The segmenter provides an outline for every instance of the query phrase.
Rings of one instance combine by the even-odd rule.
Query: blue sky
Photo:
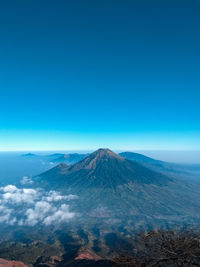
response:
[[[121,150],[155,149],[168,150],[200,150],[200,105],[200,1],[195,0],[181,1],[140,0],[136,1],[119,0],[83,1],[21,0],[15,1],[8,0],[0,3],[0,150],[70,150],[95,149],[99,147],[108,147]]]

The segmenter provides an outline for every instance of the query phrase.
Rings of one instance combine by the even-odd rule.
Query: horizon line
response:
[[[101,147],[94,149],[57,149],[39,150],[35,149],[15,150],[0,150],[0,154],[2,152],[45,152],[62,151],[95,151],[103,148]],[[108,147],[102,149],[108,149],[115,151],[131,151],[129,152],[138,151],[165,151],[182,152],[200,152],[200,149],[143,149],[112,149]]]

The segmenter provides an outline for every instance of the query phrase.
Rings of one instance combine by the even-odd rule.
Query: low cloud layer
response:
[[[13,185],[8,185],[4,187],[0,187],[0,223],[6,223],[12,225],[26,225],[33,226],[39,223],[46,225],[57,224],[69,221],[71,219],[77,214],[71,211],[71,201],[76,200],[78,196],[74,195],[62,195],[58,192],[52,190],[47,192],[41,189],[23,188],[18,188]]]

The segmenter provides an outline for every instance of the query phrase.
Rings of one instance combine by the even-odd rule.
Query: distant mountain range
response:
[[[200,180],[200,164],[183,164],[169,163],[164,161],[153,159],[144,155],[138,153],[130,152],[123,152],[118,154],[120,155],[120,156],[129,160],[140,163],[142,165],[155,171],[163,173],[169,176],[178,176],[179,178],[186,179],[195,178],[196,180]],[[80,161],[89,155],[90,154],[71,153],[67,154],[63,153],[55,153],[47,155],[43,155],[30,153],[26,153],[28,154],[24,154],[21,156],[32,161],[36,160],[40,160],[44,163],[48,165],[50,164],[50,166],[54,164],[55,165],[60,163],[73,164],[74,164]]]
[[[120,155],[120,156],[125,158],[139,163],[143,165],[156,171],[165,173],[168,175],[174,174],[186,179],[192,177],[197,179],[195,180],[198,180],[200,176],[200,164],[191,164],[171,163],[159,160],[154,159],[138,153],[130,152],[123,152],[118,154]],[[59,163],[74,164],[80,161],[89,155],[89,153],[84,154],[76,153],[71,153],[67,154],[63,153],[55,153],[47,155],[43,155],[30,153],[28,153],[21,155],[21,156],[27,159],[35,160],[37,159],[42,161],[46,163],[47,164],[57,164]]]
[[[134,162],[138,163],[143,166],[155,172],[161,173],[168,177],[182,179],[180,180],[190,181],[194,180],[196,182],[200,184],[200,164],[179,164],[166,162],[159,160],[153,159],[144,155],[138,153],[130,152],[123,152],[118,154],[120,156]],[[31,164],[35,164],[34,166],[44,170],[44,171],[60,163],[64,163],[68,165],[71,165],[79,162],[90,154],[68,153],[70,154],[60,153],[55,153],[47,155],[43,155],[30,153],[28,153],[21,156]]]
[[[108,149],[100,149],[85,157],[84,159],[72,165],[62,163],[35,178],[35,182],[46,188],[55,188],[65,193],[70,192],[79,196],[79,200],[77,206],[77,211],[83,214],[88,218],[103,218],[107,220],[117,221],[129,218],[133,223],[137,224],[136,228],[140,228],[140,226],[147,227],[151,224],[158,224],[164,225],[172,223],[188,222],[199,218],[200,210],[200,204],[199,187],[187,182],[177,179],[171,175],[164,174],[155,170],[155,165],[162,166],[163,163],[135,153],[123,153],[119,155]],[[131,160],[125,158],[121,155],[131,158]]]

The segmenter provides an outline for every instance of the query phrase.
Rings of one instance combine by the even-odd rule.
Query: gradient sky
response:
[[[132,0],[94,0],[62,0],[53,1],[49,0],[8,0],[1,1],[0,8],[0,150],[36,150],[95,149],[99,147],[109,147],[113,149],[122,149],[136,150],[140,149],[195,150],[200,150],[200,1],[194,0],[140,0],[136,1]]]

